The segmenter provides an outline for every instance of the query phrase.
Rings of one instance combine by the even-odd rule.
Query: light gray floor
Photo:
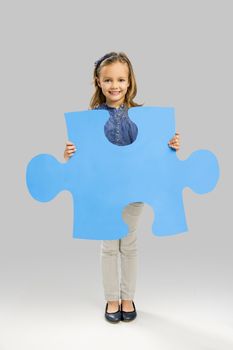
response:
[[[60,234],[52,233],[47,238],[45,233],[35,238],[27,238],[28,246],[22,255],[20,242],[15,249],[13,263],[9,255],[4,260],[6,269],[2,271],[0,326],[1,331],[0,342],[0,350],[21,350],[114,349],[121,347],[167,350],[207,350],[233,350],[233,334],[231,266],[217,256],[204,235],[201,247],[196,244],[202,232],[196,233],[192,230],[188,233],[168,238],[158,238],[150,234],[149,226],[153,216],[150,207],[146,207],[142,216],[138,234],[139,266],[137,288],[135,299],[138,315],[137,319],[130,323],[109,324],[104,317],[104,304],[99,257],[100,241],[73,240],[69,235]]]
[[[139,300],[138,305],[138,318],[129,324],[121,323],[114,325],[107,323],[102,316],[103,312],[100,303],[83,301],[79,304],[75,298],[71,299],[66,303],[62,300],[42,302],[40,299],[27,301],[23,303],[17,302],[6,304],[1,308],[1,350],[14,349],[47,349],[61,350],[68,349],[110,349],[118,349],[123,346],[151,349],[158,348],[162,350],[169,349],[189,349],[193,350],[210,349],[218,349],[231,350],[233,345],[232,324],[227,317],[227,303],[219,305],[214,298],[210,302],[208,297],[203,296],[201,301],[186,300],[185,303],[176,298],[172,302],[157,294],[157,300],[152,302]]]

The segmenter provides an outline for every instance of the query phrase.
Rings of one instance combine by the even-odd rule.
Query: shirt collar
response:
[[[105,107],[106,109],[113,110],[122,110],[126,107],[124,103],[119,106],[118,108],[112,107],[106,104],[106,101],[104,104],[103,102],[101,106]]]

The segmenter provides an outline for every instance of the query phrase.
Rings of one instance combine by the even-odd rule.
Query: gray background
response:
[[[103,1],[1,1],[1,179],[0,305],[0,350],[25,349],[115,349],[138,346],[147,349],[194,349],[216,349],[227,350],[233,348],[233,329],[232,230],[231,226],[232,170],[231,140],[232,112],[232,20],[231,1],[180,1]],[[73,206],[70,193],[64,192],[51,202],[41,203],[31,199],[25,185],[25,169],[30,159],[38,153],[50,153],[62,162],[66,136],[64,111],[86,110],[93,91],[92,78],[94,61],[111,50],[126,52],[133,64],[138,86],[137,102],[150,106],[173,106],[176,111],[177,130],[181,135],[181,149],[178,153],[179,159],[185,159],[196,149],[210,149],[218,157],[221,169],[221,178],[214,192],[200,196],[186,188],[183,196],[189,229],[188,233],[160,239],[151,234],[152,209],[147,205],[142,217],[138,237],[139,267],[135,302],[139,316],[133,323],[113,325],[104,320],[104,303],[100,266],[100,241],[76,240],[72,238]]]

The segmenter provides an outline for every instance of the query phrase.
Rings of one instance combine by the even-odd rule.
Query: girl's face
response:
[[[97,79],[98,84],[106,98],[106,102],[109,106],[117,108],[124,102],[126,93],[128,88],[130,84],[129,85],[128,77],[129,71],[127,63],[122,63],[118,61],[113,63],[112,63],[101,68],[99,76]]]

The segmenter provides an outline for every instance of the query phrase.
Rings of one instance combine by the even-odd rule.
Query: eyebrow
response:
[[[105,76],[104,75],[103,79],[107,79],[105,78],[111,79],[111,77]],[[122,76],[120,77],[118,78],[127,78]]]

